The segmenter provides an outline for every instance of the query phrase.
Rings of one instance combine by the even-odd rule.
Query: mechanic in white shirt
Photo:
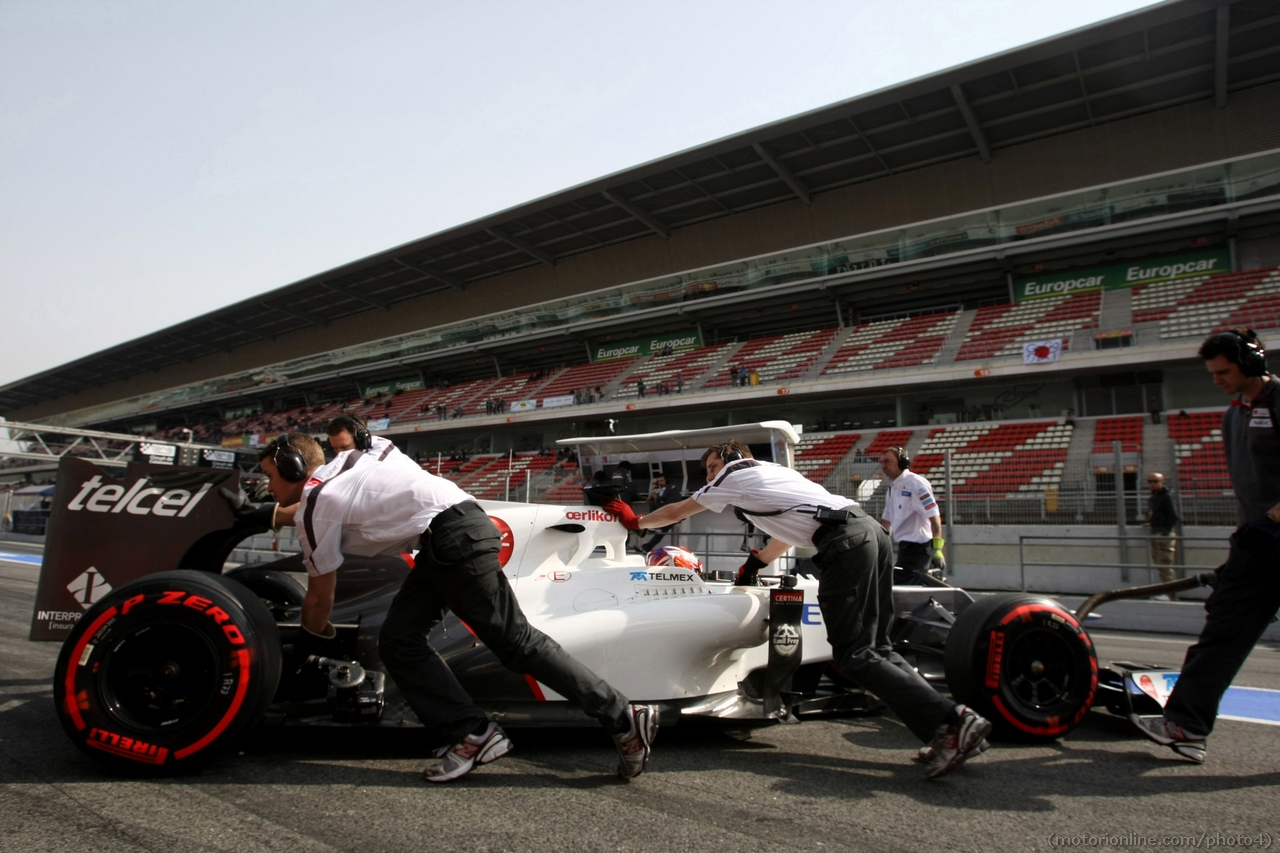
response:
[[[302,610],[302,626],[313,644],[335,636],[330,620],[338,570],[347,554],[366,556],[403,553],[419,547],[414,566],[390,606],[379,637],[379,654],[397,685],[423,724],[440,730],[456,743],[443,749],[423,773],[426,781],[443,782],[461,777],[477,766],[503,757],[512,747],[504,732],[477,707],[427,638],[449,609],[509,668],[533,677],[579,705],[611,734],[620,754],[619,775],[630,779],[644,770],[657,726],[657,706],[630,704],[628,699],[566,653],[556,642],[528,624],[499,564],[501,535],[479,504],[455,484],[418,468],[377,462],[371,452],[346,450],[324,467],[321,446],[307,434],[297,432],[281,437],[259,453],[260,464],[280,505],[299,504],[294,520],[310,580]]]
[[[708,484],[687,499],[659,508],[645,516],[636,516],[625,502],[614,499],[603,506],[631,530],[661,528],[708,509],[719,513],[736,507],[773,540],[757,553],[753,552],[739,572],[739,585],[754,584],[759,570],[783,555],[794,544],[812,545],[819,550],[813,561],[820,570],[818,600],[837,669],[883,700],[922,741],[932,744],[918,755],[927,765],[926,776],[936,779],[985,749],[991,724],[975,712],[939,694],[893,649],[889,635],[895,612],[892,588],[892,548],[887,532],[849,499],[832,494],[793,469],[754,460],[745,444],[733,441],[709,449],[702,457]],[[818,521],[819,510],[827,510],[825,521]]]
[[[909,470],[910,460],[904,447],[896,446],[885,449],[880,458],[881,470],[890,482],[881,523],[891,534],[897,546],[897,566],[903,570],[902,584],[917,585],[926,583],[923,576],[930,567],[945,569],[940,512],[930,483],[926,478]]]
[[[420,465],[398,449],[394,443],[384,437],[372,435],[365,424],[358,419],[348,415],[339,415],[332,419],[326,427],[330,445],[335,454],[354,449],[360,450],[370,454],[375,460],[420,469]]]

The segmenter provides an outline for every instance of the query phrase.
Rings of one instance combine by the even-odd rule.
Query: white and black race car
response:
[[[259,722],[409,726],[416,722],[381,665],[376,640],[389,604],[412,565],[412,557],[348,558],[338,573],[334,621],[338,634],[321,656],[301,660],[294,654],[305,578],[298,555],[250,567],[226,568],[227,555],[254,530],[236,524],[213,487],[236,484],[226,472],[135,464],[118,480],[84,460],[68,458],[61,464],[31,638],[64,640],[54,682],[57,714],[71,739],[90,756],[120,771],[170,771],[199,764]],[[737,566],[743,556],[715,543],[742,538],[742,531],[709,514],[696,515],[708,528],[681,530],[681,542],[702,542],[706,570],[669,556],[657,566],[627,548],[627,531],[600,507],[482,502],[503,535],[501,563],[530,621],[633,700],[660,704],[664,726],[688,717],[765,721],[873,708],[878,703],[834,670],[816,597],[817,582],[804,563],[774,568],[764,587],[735,587],[716,564]],[[895,646],[933,683],[992,719],[999,735],[1046,740],[1066,735],[1099,702],[1121,713],[1161,697],[1141,688],[1127,669],[1100,671],[1092,643],[1077,617],[1047,596],[1023,594],[972,596],[939,582],[937,587],[896,587]],[[452,615],[433,632],[431,640],[478,703],[504,725],[595,725],[574,706],[532,678],[508,670]],[[759,456],[790,465],[796,435],[788,423],[770,422],[750,426],[577,441],[584,473],[608,469],[624,459],[666,471],[689,490],[698,484],[694,466],[703,449],[733,437],[748,441]]]

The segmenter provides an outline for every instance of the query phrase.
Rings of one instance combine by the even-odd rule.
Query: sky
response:
[[[0,0],[0,351],[1,385],[388,248],[648,160],[1150,5],[1130,0],[867,0],[571,2],[242,0]]]

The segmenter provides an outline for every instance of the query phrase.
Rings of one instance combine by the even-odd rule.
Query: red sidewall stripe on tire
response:
[[[70,718],[78,730],[83,730],[87,727],[78,707],[75,687],[76,675],[80,666],[80,661],[85,649],[89,642],[105,622],[117,614],[117,608],[112,606],[93,622],[81,637],[68,660],[68,669],[65,679],[65,693],[64,700]]]
[[[1055,735],[1060,734],[1068,730],[1069,726],[1061,723],[1055,726],[1031,726],[1022,722],[1010,713],[998,695],[991,695],[991,700],[996,709],[1007,722],[1026,732],[1037,735]]]
[[[1043,604],[1027,604],[1018,607],[1008,613],[1000,622],[1001,626],[1006,626],[1016,619],[1027,617],[1036,612],[1048,612],[1064,617],[1064,623],[1076,630],[1076,635],[1091,649],[1093,643],[1073,615],[1058,608]],[[1057,735],[1070,729],[1070,724],[1062,724],[1055,727],[1045,726],[1037,727],[1028,725],[1015,718],[1008,710],[998,695],[993,694],[990,698],[996,709],[1007,722],[1026,732],[1038,735]],[[1089,694],[1081,710],[1071,722],[1079,722],[1092,705],[1093,699],[1097,692],[1098,672],[1096,658],[1090,658],[1091,680]]]
[[[233,658],[236,662],[240,677],[235,696],[226,713],[214,728],[204,735],[201,739],[190,745],[174,752],[175,760],[183,759],[203,749],[213,742],[227,727],[234,719],[244,700],[250,679],[249,667],[250,661],[250,652],[246,649],[241,649],[236,651]]]

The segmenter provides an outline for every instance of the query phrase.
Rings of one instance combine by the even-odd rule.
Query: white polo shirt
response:
[[[392,441],[380,436],[371,436],[371,446],[370,451],[364,451],[376,461],[384,462],[404,468],[414,470],[422,470],[419,464],[402,452],[398,448]],[[340,455],[313,472],[313,476],[326,481],[341,466]]]
[[[312,577],[329,573],[342,566],[343,553],[364,556],[409,552],[437,514],[455,504],[474,499],[451,481],[435,476],[419,468],[378,462],[374,454],[352,450],[341,453],[331,463],[316,471],[306,483],[295,520],[306,569]]]
[[[932,541],[933,533],[929,519],[939,517],[940,513],[929,482],[922,476],[906,469],[890,485],[882,518],[889,521],[894,541],[923,543]]]
[[[709,510],[720,512],[731,506],[742,509],[753,524],[770,536],[792,545],[812,546],[812,538],[820,526],[810,512],[817,507],[840,509],[857,505],[855,501],[832,494],[797,471],[771,463],[754,460],[737,460],[726,465],[712,481],[691,496],[696,502]],[[756,516],[753,512],[771,512],[776,510],[786,510],[777,516]]]

